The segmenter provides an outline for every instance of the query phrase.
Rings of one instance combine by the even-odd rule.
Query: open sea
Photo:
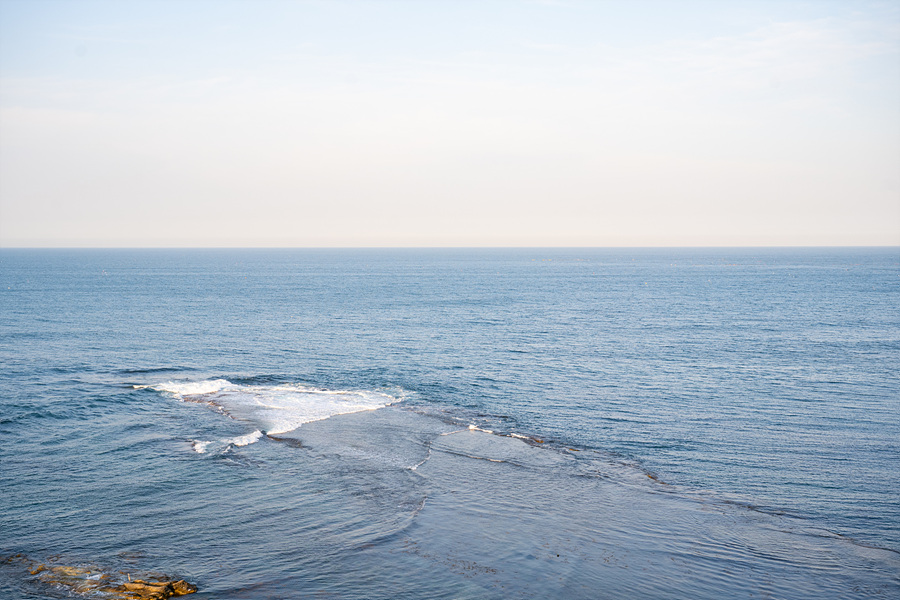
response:
[[[547,599],[900,598],[900,248],[815,249],[0,250],[0,599],[109,598],[89,581],[158,571],[196,585],[199,599]],[[52,565],[72,567],[68,582],[47,576]]]

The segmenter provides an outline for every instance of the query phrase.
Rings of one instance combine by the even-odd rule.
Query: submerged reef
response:
[[[198,588],[182,579],[176,579],[160,573],[133,573],[105,570],[95,565],[79,565],[71,566],[55,564],[57,560],[51,557],[45,564],[21,554],[17,554],[1,560],[8,564],[19,564],[33,576],[36,581],[62,591],[79,595],[112,600],[163,600],[196,592]]]

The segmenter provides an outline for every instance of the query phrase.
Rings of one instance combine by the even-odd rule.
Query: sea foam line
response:
[[[232,418],[252,424],[264,435],[286,433],[296,429],[305,423],[322,420],[338,415],[379,409],[402,400],[381,391],[357,390],[330,390],[311,387],[300,384],[250,385],[235,384],[222,378],[199,381],[177,382],[170,381],[159,384],[132,386],[136,389],[150,389],[173,396],[180,401],[206,403],[222,411]],[[235,438],[234,445],[245,445],[259,439],[243,440]]]
[[[244,435],[226,439],[218,440],[227,446],[236,446],[243,447],[254,443],[266,436],[261,430],[256,430],[251,433]],[[198,453],[202,454],[206,453],[208,446],[214,441],[207,441],[195,440],[192,444],[192,448]]]

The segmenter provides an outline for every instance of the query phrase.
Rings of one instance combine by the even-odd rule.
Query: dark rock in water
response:
[[[185,595],[189,594],[194,593],[198,590],[197,586],[189,583],[184,580],[179,580],[171,583],[176,596],[177,595]]]
[[[163,600],[196,592],[198,588],[182,579],[177,580],[162,574],[144,575],[145,579],[132,579],[130,574],[106,572],[95,566],[82,566],[46,565],[19,554],[2,560],[6,563],[20,563],[27,568],[29,573],[42,583],[67,590],[75,594],[87,597],[114,600]]]
[[[291,447],[298,448],[305,448],[305,447],[301,440],[293,437],[275,436],[269,435],[268,438],[274,440],[284,443]]]
[[[154,600],[164,600],[176,596],[180,596],[190,594],[197,591],[197,587],[183,580],[173,581],[160,581],[152,582],[136,579],[136,580],[124,583],[117,587],[107,590],[114,593],[124,593],[122,597],[127,598]]]

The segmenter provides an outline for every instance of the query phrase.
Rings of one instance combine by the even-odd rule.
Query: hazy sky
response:
[[[900,4],[892,1],[537,1],[109,2],[0,0],[0,246],[496,246],[863,245],[900,244]]]

